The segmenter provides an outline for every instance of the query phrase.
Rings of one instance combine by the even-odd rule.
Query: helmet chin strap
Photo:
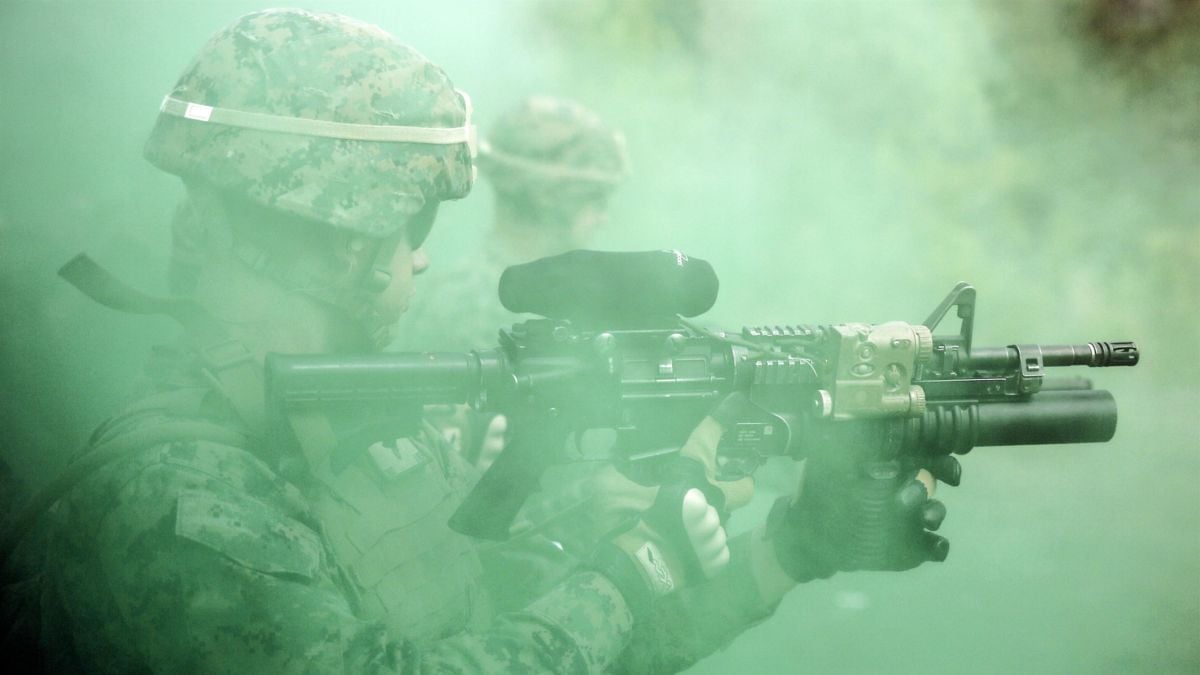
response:
[[[391,283],[393,275],[392,264],[396,251],[406,232],[401,230],[378,243],[371,264],[360,278],[357,286],[363,291],[374,294],[383,292]]]
[[[94,301],[118,311],[139,314],[159,314],[171,317],[184,327],[202,363],[202,373],[213,387],[224,395],[251,432],[261,434],[266,428],[261,365],[239,340],[232,338],[225,330],[200,304],[190,298],[178,297],[163,298],[146,295],[124,284],[85,254],[79,254],[60,268],[58,274]]]
[[[365,336],[378,346],[380,341],[387,341],[381,334],[387,330],[389,321],[379,314],[375,307],[377,296],[389,287],[393,280],[392,261],[407,232],[402,228],[385,239],[367,240],[375,249],[365,254],[353,250],[354,255],[362,255],[370,261],[360,272],[352,277],[337,279],[312,268],[298,265],[275,254],[265,245],[244,235],[236,235],[231,250],[235,257],[257,274],[273,280],[287,290],[302,293],[322,303],[335,307],[352,320],[361,324]]]
[[[376,297],[391,285],[393,278],[392,263],[400,243],[406,235],[405,230],[401,229],[384,240],[378,241],[370,264],[352,285],[340,292],[341,300],[334,303],[344,309],[363,326],[367,338],[376,349],[382,349],[390,340],[391,319],[380,315],[375,306]]]

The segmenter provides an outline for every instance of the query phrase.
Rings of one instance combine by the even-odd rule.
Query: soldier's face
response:
[[[383,349],[394,340],[397,321],[408,308],[414,286],[413,278],[426,270],[429,264],[426,254],[420,248],[414,251],[409,243],[403,242],[398,245],[390,266],[391,278],[387,287],[375,296],[370,315],[363,326],[369,345],[377,349]]]
[[[570,230],[571,248],[587,248],[594,236],[596,231],[602,227],[607,222],[608,216],[607,206],[603,201],[597,200],[585,204],[575,213]]]
[[[414,250],[407,241],[402,241],[397,247],[391,263],[391,282],[378,296],[376,302],[376,309],[383,318],[393,323],[399,320],[400,316],[408,309],[414,286],[413,281],[414,277],[424,272],[429,267],[429,260],[423,249]]]

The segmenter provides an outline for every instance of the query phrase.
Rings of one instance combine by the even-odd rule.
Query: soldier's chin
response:
[[[364,330],[367,340],[374,351],[384,351],[397,337],[397,327],[401,317],[407,308],[407,303],[400,305],[386,306],[382,307],[376,306],[374,314],[367,320]]]

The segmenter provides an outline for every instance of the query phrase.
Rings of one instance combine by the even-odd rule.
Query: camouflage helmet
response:
[[[627,171],[627,161],[623,136],[603,123],[595,113],[574,101],[542,96],[527,98],[498,120],[485,142],[480,143],[479,168],[500,194],[514,194],[552,190],[606,194],[622,181]]]
[[[162,170],[238,194],[264,206],[372,237],[390,237],[427,204],[464,197],[471,186],[473,137],[469,102],[442,70],[377,27],[339,15],[276,8],[246,15],[210,39],[166,98],[145,149],[146,158]]]

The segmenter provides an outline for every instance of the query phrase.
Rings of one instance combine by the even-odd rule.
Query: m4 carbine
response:
[[[615,429],[619,466],[652,466],[681,446],[695,426],[727,393],[744,392],[753,413],[727,430],[718,449],[718,479],[736,479],[776,454],[805,459],[831,489],[851,490],[863,567],[882,557],[896,536],[880,503],[917,469],[979,446],[1104,442],[1114,435],[1118,412],[1113,397],[1082,378],[1047,378],[1046,368],[1062,366],[1133,366],[1140,356],[1133,342],[1095,342],[1077,345],[1024,344],[982,349],[972,345],[976,293],[971,285],[960,282],[924,323],[747,326],[735,334],[705,329],[683,317],[704,313],[716,299],[717,281],[708,263],[673,252],[622,254],[578,251],[507,269],[501,283],[501,298],[509,309],[546,315],[500,331],[498,348],[465,352],[391,353],[352,357],[271,355],[268,359],[268,398],[277,417],[298,409],[344,410],[342,427],[349,438],[379,431],[353,420],[385,418],[414,432],[420,405],[458,403],[509,415],[512,439],[450,522],[462,533],[492,539],[506,539],[511,521],[547,466],[559,460],[569,434],[597,428]],[[957,334],[934,334],[952,308],[962,321]],[[940,478],[956,485],[957,474]]]

